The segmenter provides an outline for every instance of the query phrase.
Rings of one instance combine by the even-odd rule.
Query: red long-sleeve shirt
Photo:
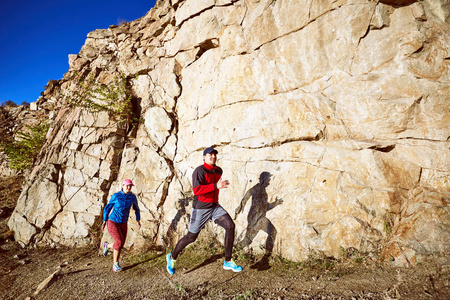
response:
[[[223,172],[221,168],[217,166],[212,166],[206,163],[203,164],[195,169],[192,176],[194,197],[194,202],[193,206],[197,209],[205,209],[214,207],[218,203],[219,189],[218,190],[216,184],[221,177]]]

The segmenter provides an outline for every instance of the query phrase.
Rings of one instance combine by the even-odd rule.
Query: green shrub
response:
[[[393,218],[390,211],[386,211],[385,215],[384,216],[384,229],[386,236],[387,236],[391,235],[392,231]]]
[[[35,159],[39,153],[45,141],[47,132],[50,125],[47,123],[41,123],[34,126],[25,125],[29,132],[24,132],[20,131],[16,133],[16,140],[11,141],[3,144],[3,152],[7,155],[7,159],[11,168],[17,170],[24,170],[30,167]]]
[[[128,123],[133,120],[131,85],[128,78],[124,74],[114,77],[114,81],[108,85],[96,83],[93,73],[85,78],[78,76],[79,83],[78,88],[73,93],[69,99],[69,103],[75,106],[85,108],[92,112],[106,111],[115,119],[120,123]]]

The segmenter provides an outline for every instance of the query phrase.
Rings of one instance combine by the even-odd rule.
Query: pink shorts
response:
[[[123,247],[126,239],[127,233],[127,223],[116,223],[108,219],[107,224],[107,228],[109,233],[112,237],[114,240],[113,248],[116,250],[121,250]]]

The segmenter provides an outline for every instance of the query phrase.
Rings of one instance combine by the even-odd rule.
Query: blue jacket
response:
[[[103,214],[103,221],[107,221],[108,219],[116,223],[127,223],[128,221],[131,206],[135,211],[136,217],[136,221],[140,221],[140,211],[138,205],[136,196],[130,192],[126,194],[122,191],[120,191],[114,194],[113,194],[109,202],[104,209]],[[110,213],[112,209],[112,213]]]

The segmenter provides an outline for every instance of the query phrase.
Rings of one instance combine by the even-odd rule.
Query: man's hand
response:
[[[141,227],[141,222],[139,221],[137,221],[138,229],[138,231]]]
[[[102,231],[104,231],[106,224],[105,220],[104,222],[103,220],[102,227]]]
[[[229,181],[227,180],[222,180],[222,178],[220,178],[216,185],[217,187],[217,189],[227,188],[229,185]]]

